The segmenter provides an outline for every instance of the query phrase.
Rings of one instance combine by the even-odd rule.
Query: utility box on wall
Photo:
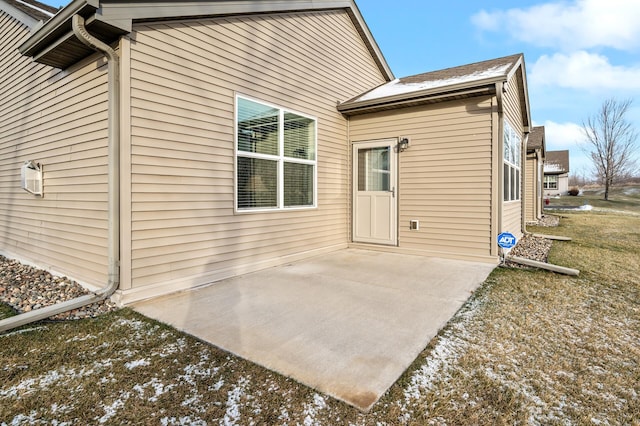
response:
[[[42,173],[42,169],[41,165],[33,161],[26,161],[21,168],[21,185],[24,190],[34,195],[43,196]]]

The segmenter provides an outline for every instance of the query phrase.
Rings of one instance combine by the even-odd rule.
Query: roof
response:
[[[393,80],[374,89],[349,100],[339,105],[337,109],[346,114],[351,115],[395,108],[399,106],[410,106],[495,93],[497,82],[507,82],[513,78],[518,78],[522,89],[521,98],[523,102],[523,118],[526,129],[530,124],[529,114],[528,95],[526,87],[526,78],[524,70],[524,58],[522,53],[508,56],[435,71],[415,75]]]
[[[545,130],[544,126],[538,126],[532,128],[527,142],[527,151],[532,152],[536,150],[541,150],[544,154],[545,148]]]
[[[46,21],[56,14],[59,9],[34,0],[0,0],[0,10],[3,10],[23,23],[30,28],[34,27],[37,23]]]
[[[104,43],[110,44],[117,41],[119,37],[132,31],[134,22],[174,19],[194,19],[202,17],[326,10],[346,10],[384,77],[388,80],[395,78],[354,1],[350,0],[202,0],[179,1],[155,0],[150,1],[136,0],[131,1],[119,0],[73,0],[33,33],[18,49],[24,55],[33,57],[35,61],[59,68],[64,69],[93,54],[93,50],[77,40],[72,30],[72,15],[79,14],[85,19],[86,27],[89,32]]]
[[[569,150],[562,150],[560,151],[547,151],[545,160],[544,165],[544,174],[563,174],[569,172]]]

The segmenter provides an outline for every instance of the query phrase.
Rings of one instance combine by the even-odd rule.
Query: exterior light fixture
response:
[[[409,147],[410,143],[410,139],[407,137],[401,137],[399,138],[398,147],[399,151],[402,152],[406,150]]]

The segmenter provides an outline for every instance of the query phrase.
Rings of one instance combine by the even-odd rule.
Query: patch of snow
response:
[[[249,381],[244,377],[239,379],[239,383],[230,390],[227,395],[228,397],[226,404],[227,408],[225,413],[223,425],[230,426],[238,424],[237,422],[240,420],[240,401],[246,390],[246,386],[248,385]]]
[[[89,334],[85,336],[75,336],[72,338],[65,341],[67,343],[75,342],[79,342],[97,338],[97,336]]]
[[[160,420],[160,424],[164,426],[183,425],[187,425],[204,426],[208,425],[206,421],[201,419],[193,419],[190,417],[186,416],[178,418],[172,417],[165,417]]]
[[[29,416],[26,416],[22,414],[15,416],[9,424],[13,426],[18,426],[26,424],[36,424],[36,419],[37,413],[34,409],[30,414]],[[2,423],[3,425],[7,423]]]
[[[141,359],[125,363],[124,365],[127,369],[131,370],[138,367],[150,365],[150,361],[148,359],[144,358],[145,359]]]
[[[208,388],[211,391],[217,391],[221,389],[224,384],[224,380],[222,379],[219,380]]]
[[[326,402],[322,396],[316,393],[315,392],[313,403],[309,404],[305,403],[303,413],[305,414],[304,423],[305,426],[310,426],[321,425],[321,423],[316,420],[316,416],[319,411],[326,408]]]
[[[148,398],[148,401],[153,402],[157,401],[159,396],[171,390],[176,385],[170,385],[166,386],[155,377],[150,381],[141,385],[137,384],[132,388],[139,393],[140,398],[143,398],[145,394],[145,390],[150,387],[154,390],[154,395]]]
[[[445,87],[447,86],[497,77],[503,75],[507,69],[512,65],[506,63],[505,65],[493,67],[486,70],[472,73],[467,75],[438,80],[434,80],[417,83],[402,83],[400,79],[396,79],[381,86],[367,93],[355,100],[356,102],[383,98],[398,95],[411,93],[429,89]]]
[[[0,337],[8,337],[13,335],[17,335],[33,331],[41,330],[45,330],[49,328],[45,326],[41,326],[39,327],[35,327],[23,329],[4,334],[1,334]]]
[[[100,424],[105,423],[117,414],[118,410],[124,408],[126,402],[130,397],[130,392],[126,392],[121,394],[120,398],[115,400],[111,405],[103,405],[103,407],[105,414],[97,420]]]
[[[560,173],[565,172],[564,168],[561,164],[557,163],[545,163],[543,169],[544,169],[544,173]]]
[[[588,211],[589,211],[593,210],[593,206],[586,204],[579,207],[579,210]]]

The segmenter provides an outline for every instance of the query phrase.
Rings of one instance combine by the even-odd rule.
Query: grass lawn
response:
[[[614,187],[610,190],[608,202],[604,200],[604,188],[585,188],[580,196],[570,196],[568,195],[556,198],[549,198],[551,208],[558,205],[558,207],[567,206],[581,206],[585,204],[591,205],[598,210],[614,211],[640,214],[640,186],[628,185],[630,186]]]
[[[569,277],[545,271],[498,268],[369,413],[363,413],[284,377],[236,357],[126,309],[91,320],[36,323],[0,336],[0,424],[302,424],[413,425],[436,424],[557,424],[640,425],[640,215],[593,211],[589,212],[564,212],[559,228],[529,228],[534,232],[571,236],[573,242],[554,242],[549,262],[582,270],[579,277]],[[631,205],[626,210],[640,212]]]

